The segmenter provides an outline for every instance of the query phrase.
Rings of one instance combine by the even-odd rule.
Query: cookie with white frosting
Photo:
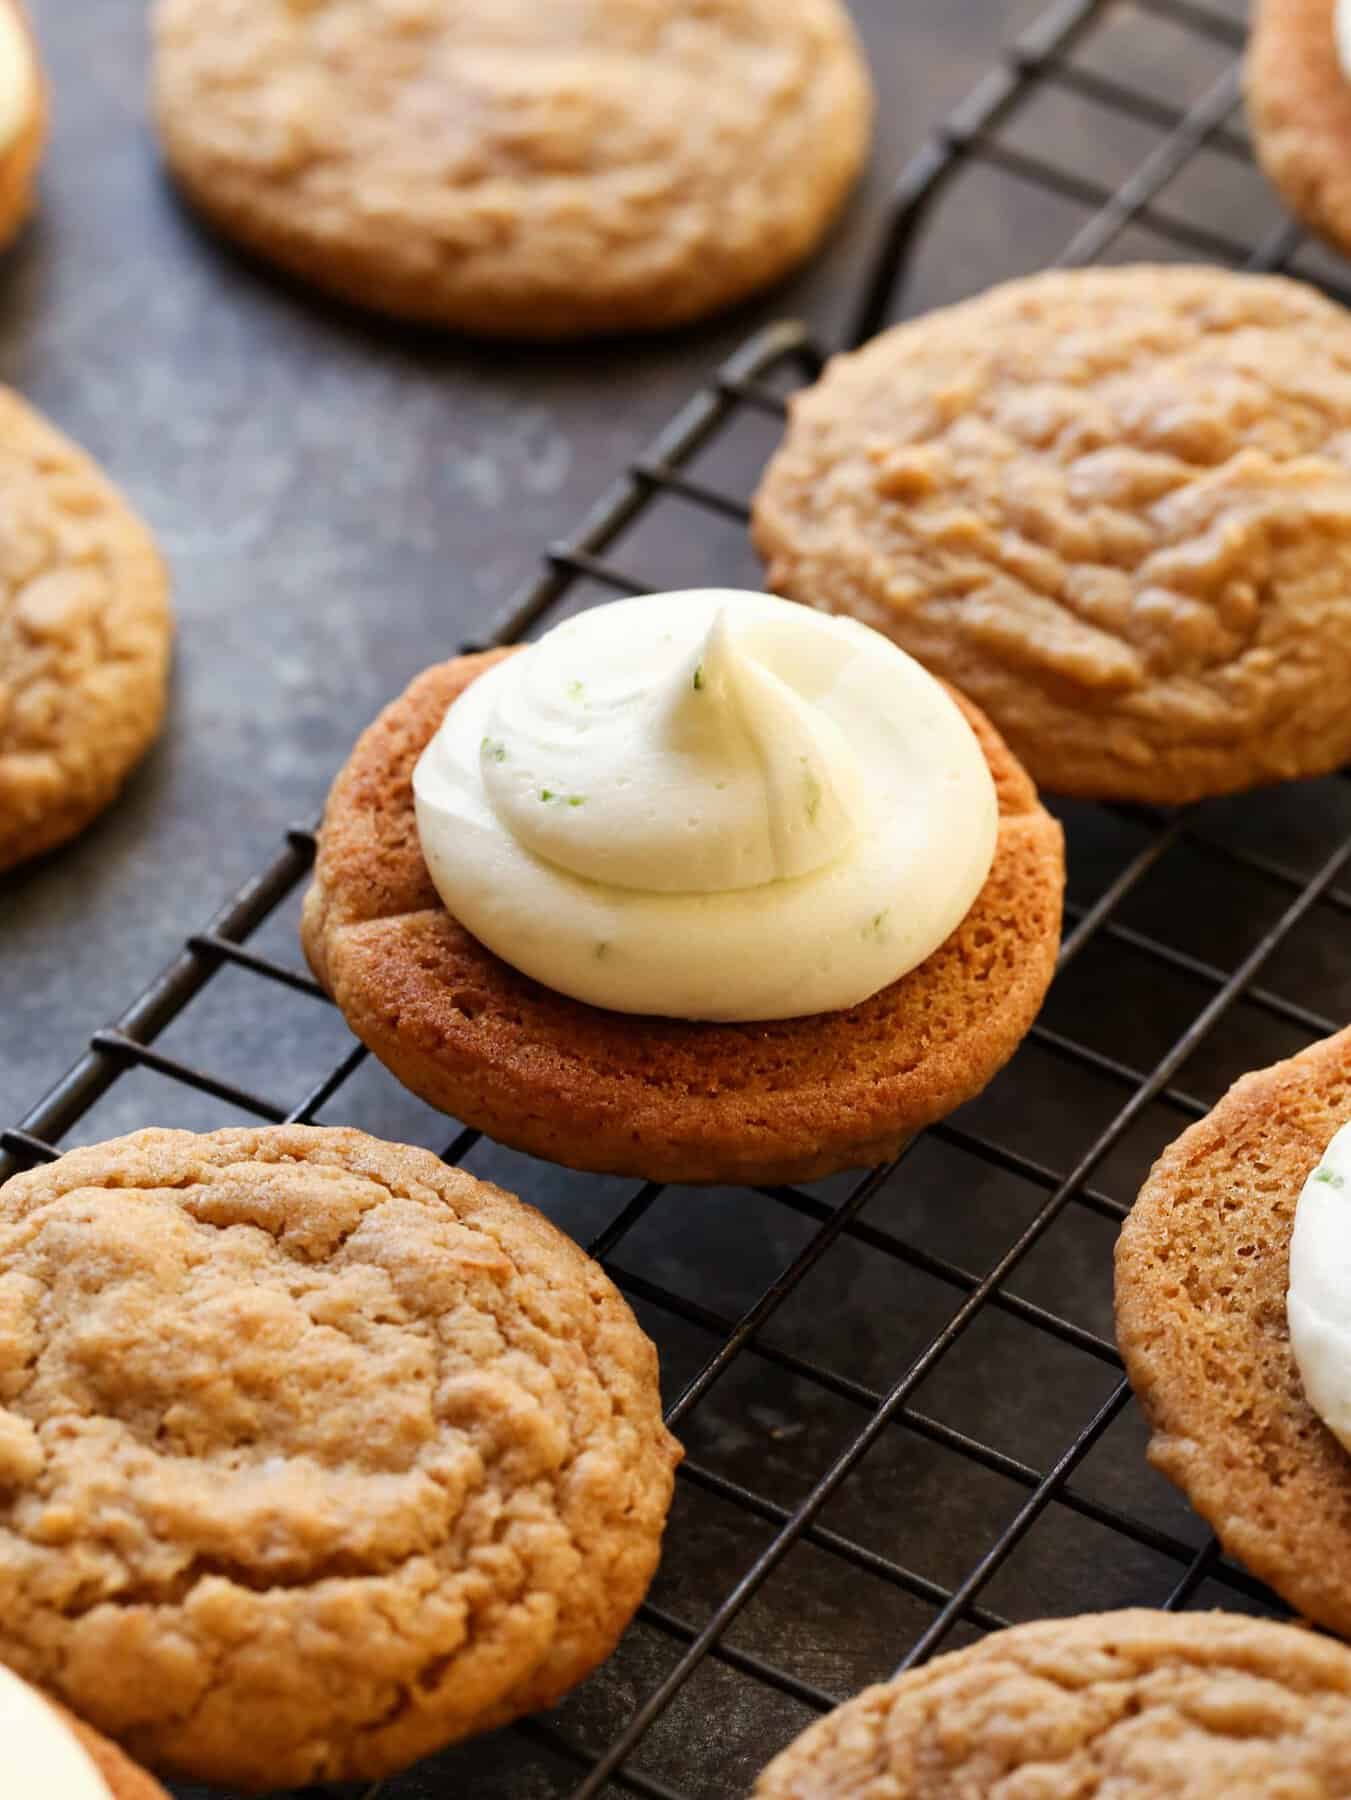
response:
[[[525,651],[460,658],[428,670],[364,733],[330,795],[301,933],[310,963],[360,1038],[417,1094],[508,1144],[577,1168],[686,1183],[797,1181],[890,1158],[913,1132],[977,1093],[1012,1055],[1037,1012],[1056,963],[1063,883],[1062,833],[987,720],[874,632],[767,597],[699,592],[597,608]]]
[[[0,1665],[0,1788],[16,1800],[169,1800],[163,1789],[114,1745],[56,1705],[4,1667]]]
[[[0,0],[0,249],[9,244],[28,217],[33,204],[35,181],[46,134],[47,114],[46,89],[31,28],[20,0]]]
[[[1351,1116],[1351,1033],[1350,1029],[1236,1083],[1207,1117],[1190,1128],[1159,1158],[1122,1231],[1116,1258],[1117,1336],[1132,1384],[1153,1429],[1150,1460],[1184,1490],[1225,1546],[1306,1617],[1351,1637],[1351,1449],[1351,1286],[1343,1279],[1351,1268],[1351,1146],[1343,1132]]]
[[[1344,251],[1351,248],[1351,7],[1346,0],[1257,0],[1245,73],[1247,108],[1255,147],[1261,166],[1288,206],[1305,224]]]

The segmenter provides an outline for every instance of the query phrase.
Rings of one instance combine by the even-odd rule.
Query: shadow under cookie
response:
[[[848,1011],[761,1023],[707,1024],[602,1011],[553,991],[510,968],[459,925],[442,904],[422,857],[414,810],[412,770],[457,695],[508,651],[453,660],[427,670],[366,730],[330,794],[302,925],[305,954],[357,1035],[415,1094],[504,1143],[569,1167],[681,1183],[771,1183],[806,1180],[888,1159],[916,1131],[979,1092],[1011,1056],[1036,1015],[1055,968],[1064,876],[1061,828],[1041,807],[1031,782],[982,715],[955,694],[987,757],[1000,803],[994,867],[974,905],[952,937],[911,973]]]
[[[1351,1636],[1351,1458],[1309,1405],[1290,1344],[1286,1313],[1290,1240],[1301,1190],[1335,1131],[1351,1117],[1351,1033],[1350,1029],[1235,1084],[1209,1115],[1185,1132],[1158,1160],[1121,1234],[1116,1257],[1117,1338],[1131,1381],[1153,1430],[1149,1459],[1183,1490],[1226,1547],[1307,1618]]]

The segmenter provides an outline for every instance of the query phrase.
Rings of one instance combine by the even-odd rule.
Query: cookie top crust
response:
[[[793,400],[789,429],[756,498],[754,528],[774,589],[827,610],[851,613],[882,630],[983,707],[1040,785],[1067,793],[1170,804],[1332,768],[1351,756],[1351,717],[1341,700],[1351,678],[1351,315],[1300,283],[1207,268],[1141,267],[1051,273],[1016,282],[896,328],[829,366],[821,382]]]
[[[159,0],[154,19],[156,116],[170,166],[196,203],[226,231],[305,278],[364,305],[481,334],[548,337],[671,325],[728,304],[795,265],[817,241],[860,171],[871,130],[871,84],[847,13],[837,0],[703,0],[681,7],[655,0],[410,0]]]
[[[0,388],[0,698],[0,870],[53,847],[83,828],[110,800],[153,737],[163,714],[172,628],[166,571],[149,533],[90,459],[11,392]]]
[[[1309,1405],[1291,1349],[1286,1312],[1290,1239],[1301,1189],[1336,1131],[1351,1118],[1351,1031],[1344,1031],[1269,1069],[1246,1076],[1159,1158],[1124,1227],[1116,1254],[1117,1337],[1130,1379],[1153,1430],[1149,1459],[1182,1489],[1228,1549],[1308,1618],[1351,1636],[1351,1458]]]
[[[1339,61],[1334,29],[1336,0],[1256,0],[1244,73],[1247,108],[1257,156],[1263,170],[1287,204],[1308,225],[1343,250],[1351,246],[1351,84]]]
[[[1000,814],[994,863],[983,889],[958,929],[917,969],[849,1010],[770,1022],[708,1024],[604,1011],[553,991],[512,969],[482,945],[446,911],[423,860],[414,813],[412,770],[458,694],[506,651],[455,659],[425,671],[364,733],[330,793],[301,931],[308,960],[357,1035],[421,1097],[507,1143],[569,1166],[648,1179],[710,1183],[791,1181],[884,1161],[914,1132],[982,1089],[1012,1054],[1035,1016],[1053,973],[1059,940],[1064,874],[1062,829],[1040,805],[1032,783],[984,718],[955,694],[994,777]]]
[[[1229,1800],[1230,1795],[1298,1795],[1304,1800],[1333,1800],[1351,1787],[1351,1651],[1306,1631],[1257,1619],[1210,1613],[1180,1615],[1134,1610],[1016,1626],[864,1693],[809,1728],[759,1779],[754,1800],[1078,1800]]]
[[[654,1571],[678,1451],[660,1421],[655,1352],[605,1274],[531,1208],[416,1149],[381,1143],[355,1131],[285,1127],[205,1135],[156,1130],[81,1150],[9,1182],[0,1205],[0,1656],[152,1766],[246,1788],[382,1775],[451,1740],[551,1702],[612,1649]]]

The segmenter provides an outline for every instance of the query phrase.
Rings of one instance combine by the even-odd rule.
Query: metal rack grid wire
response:
[[[742,1196],[783,1251],[756,1290],[734,1305],[644,1265],[643,1232],[678,1198],[652,1184],[610,1194],[588,1244],[659,1337],[672,1321],[704,1347],[674,1373],[668,1419],[692,1444],[678,1484],[758,1531],[754,1550],[699,1606],[678,1604],[659,1583],[636,1626],[659,1651],[593,1715],[585,1706],[509,1729],[483,1763],[458,1750],[368,1794],[639,1795],[658,1800],[741,1793],[753,1764],[846,1689],[743,1629],[767,1594],[792,1590],[794,1563],[808,1550],[836,1580],[911,1608],[890,1660],[902,1668],[1018,1616],[1119,1602],[1100,1551],[1068,1597],[1004,1580],[1042,1527],[1091,1532],[1115,1564],[1140,1556],[1154,1572],[1127,1596],[1177,1609],[1202,1600],[1262,1611],[1279,1603],[1149,1487],[1090,1480],[1094,1460],[1132,1408],[1107,1322],[1065,1304],[1067,1231],[1083,1220],[1113,1230],[1128,1209],[1132,1170],[1208,1104],[1260,1041],[1287,1050],[1335,1029],[1339,988],[1351,1006],[1351,966],[1335,952],[1351,903],[1351,783],[1307,783],[1277,816],[1265,800],[1171,814],[1124,808],[1067,807],[1072,890],[1057,982],[1045,1015],[989,1098],[917,1139],[897,1163],[854,1180]],[[1235,124],[1243,24],[1208,0],[1067,0],[1043,16],[937,133],[899,181],[851,335],[861,340],[903,309],[903,289],[957,184],[985,170],[1080,211],[1058,257],[1067,266],[1113,255],[1133,230],[1172,253],[1266,271],[1289,268],[1306,249],[1297,227],[1279,218],[1249,241],[1174,207],[1169,192],[1202,156],[1250,173],[1248,142]],[[0,1135],[0,1177],[48,1158],[136,1070],[260,1121],[340,1119],[348,1086],[371,1064],[352,1044],[302,1093],[256,1091],[216,1061],[179,1054],[162,1041],[227,969],[257,984],[260,1009],[328,1003],[301,968],[252,941],[303,885],[314,853],[313,831],[295,829],[268,867],[234,896],[26,1118]],[[670,586],[661,567],[622,566],[624,544],[660,509],[741,530],[750,490],[703,472],[748,419],[776,431],[790,391],[818,374],[822,352],[790,323],[764,331],[727,362],[611,490],[482,641],[510,643],[592,595]],[[955,1422],[938,1379],[993,1320],[1093,1374],[1087,1386],[1066,1375],[1079,1410],[1058,1448],[1039,1457],[1016,1452],[998,1432]],[[958,1518],[965,1489],[987,1479],[1011,1497],[996,1527],[937,1574],[900,1514],[883,1548],[839,1514],[838,1502],[881,1445],[902,1442],[938,1459]],[[773,1381],[839,1409],[847,1425],[787,1491],[708,1451],[698,1432],[703,1410],[748,1369],[752,1392]],[[813,1350],[799,1302],[845,1250],[882,1282],[928,1296],[912,1331],[898,1313],[896,1362],[881,1375]],[[1116,182],[1011,137],[1007,129],[1048,93],[1147,135],[1141,154]],[[1213,68],[1191,98],[1177,104],[1091,55],[1096,38],[1121,18],[1192,43]],[[910,1171],[926,1157],[941,1159],[941,1211],[982,1180],[1023,1198],[994,1247],[959,1255],[924,1228]],[[753,1715],[741,1760],[713,1752],[685,1768],[671,1732],[690,1734],[688,1692],[710,1668],[737,1681],[740,1700],[712,1737]],[[700,1564],[700,1535],[676,1521],[667,1548],[669,1567]],[[464,1128],[443,1148],[447,1160],[474,1166],[480,1135]],[[1049,1102],[1052,1130],[1032,1148],[1020,1120]],[[1130,998],[1144,990],[1166,1018],[1148,1026]],[[807,1617],[822,1643],[853,1625]],[[718,1230],[736,1233],[750,1214],[724,1207]],[[509,1745],[534,1762],[517,1778]],[[756,1695],[780,1708],[762,1718]]]

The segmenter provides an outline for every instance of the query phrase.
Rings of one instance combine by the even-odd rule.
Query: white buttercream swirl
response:
[[[413,777],[421,844],[433,881],[451,913],[501,958],[555,990],[614,1011],[710,1020],[766,1020],[848,1008],[922,962],[961,923],[992,863],[998,819],[993,782],[976,738],[949,695],[917,663],[871,629],[763,595],[710,589],[621,602],[583,614],[476,680],[451,708]]]
[[[81,1744],[41,1696],[9,1671],[0,1666],[0,1793],[33,1800],[111,1800],[110,1790]]]
[[[1351,1124],[1338,1131],[1300,1193],[1290,1247],[1287,1314],[1292,1350],[1309,1404],[1349,1451],[1351,1447]]]

